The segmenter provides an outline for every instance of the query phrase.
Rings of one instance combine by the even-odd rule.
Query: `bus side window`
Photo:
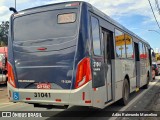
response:
[[[116,29],[115,30],[115,39],[116,53],[118,58],[126,58],[125,47],[125,38],[124,33]]]
[[[145,51],[144,49],[144,45],[140,42],[139,44],[140,52],[140,59],[144,59],[144,55]]]
[[[132,37],[126,34],[125,33],[126,46],[126,50],[127,58],[132,59],[134,58],[133,46],[132,41]]]
[[[148,59],[147,55],[148,57],[148,50],[146,45],[144,45],[144,59],[148,60],[147,57]]]
[[[101,55],[100,39],[100,35],[99,24],[98,19],[94,17],[91,17],[92,28],[92,32],[93,46],[94,55],[99,55],[97,56]]]
[[[149,58],[149,50],[147,46],[145,46],[146,54],[145,56],[147,61],[147,65],[148,67],[150,63],[148,62],[150,61]]]

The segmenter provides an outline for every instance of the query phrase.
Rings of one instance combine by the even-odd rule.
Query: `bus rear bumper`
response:
[[[92,106],[91,94],[89,90],[90,90],[91,82],[90,82],[81,87],[77,89],[69,90],[58,90],[38,89],[21,89],[12,87],[9,83],[7,83],[8,89],[8,93],[10,103],[11,102],[21,102],[35,104],[52,105],[69,105],[86,106]]]

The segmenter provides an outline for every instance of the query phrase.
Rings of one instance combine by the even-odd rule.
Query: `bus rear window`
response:
[[[30,14],[15,18],[14,21],[14,41],[26,41],[52,39],[58,38],[71,37],[75,36],[77,32],[78,22],[78,9],[64,9],[62,10],[57,10],[41,12]],[[60,41],[59,39],[59,43],[66,42],[64,39],[64,41]],[[65,23],[69,23],[70,24],[65,24]]]
[[[62,24],[66,23],[70,23],[75,22],[76,18],[76,14],[74,13],[65,13],[67,14],[62,14],[58,15],[58,23],[61,23],[59,24],[64,23]]]

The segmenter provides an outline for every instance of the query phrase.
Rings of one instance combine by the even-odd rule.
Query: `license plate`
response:
[[[35,92],[34,95],[35,98],[50,98],[51,96],[51,94],[49,93],[39,93]]]
[[[51,84],[49,83],[41,83],[37,84],[37,89],[51,89]]]

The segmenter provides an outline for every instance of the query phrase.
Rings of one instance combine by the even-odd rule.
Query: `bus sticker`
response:
[[[41,83],[37,84],[37,89],[51,89],[51,84],[49,83]]]
[[[13,92],[13,99],[15,100],[19,100],[19,93],[17,92]]]

